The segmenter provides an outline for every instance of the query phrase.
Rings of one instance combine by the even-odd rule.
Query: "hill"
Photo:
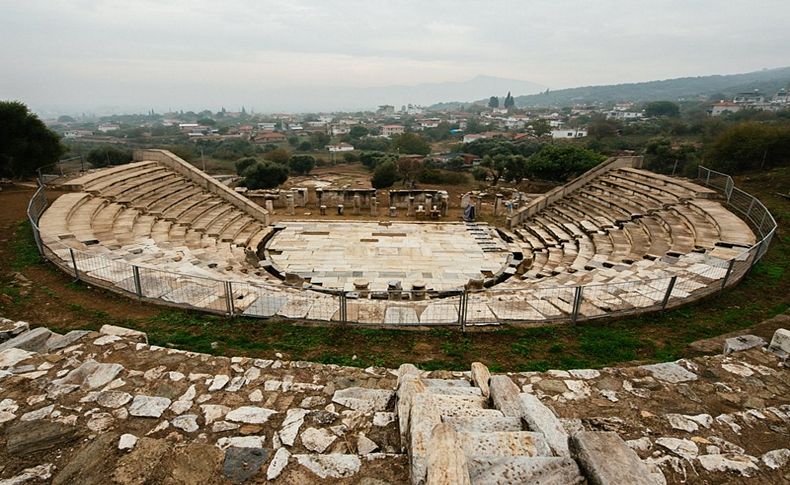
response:
[[[581,104],[607,103],[625,101],[642,102],[658,100],[671,100],[676,101],[708,97],[715,94],[730,96],[738,92],[749,91],[757,89],[767,94],[772,94],[782,88],[787,88],[790,83],[790,67],[784,67],[740,74],[691,77],[635,83],[611,85],[579,87],[528,95],[517,96],[515,100],[518,107],[560,107]]]

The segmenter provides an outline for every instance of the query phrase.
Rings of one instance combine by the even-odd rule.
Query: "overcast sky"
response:
[[[699,75],[736,73],[790,65],[790,0],[737,1],[717,0],[546,1],[324,0],[195,0],[191,1],[117,0],[0,0],[0,99],[20,99],[39,111],[61,110],[68,112],[115,109],[237,109],[242,105],[262,111],[322,109],[313,101],[299,101],[299,94],[315,88],[388,86],[466,80],[481,74],[530,81],[553,88],[640,81]],[[336,103],[357,108],[347,89]]]

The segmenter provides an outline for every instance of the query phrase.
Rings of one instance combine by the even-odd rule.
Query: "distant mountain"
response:
[[[323,87],[307,89],[301,88],[287,88],[275,90],[268,90],[261,93],[262,98],[280,101],[269,101],[260,111],[288,110],[293,111],[353,111],[374,110],[380,105],[393,105],[397,109],[409,104],[426,106],[434,103],[485,98],[495,95],[504,97],[509,92],[523,94],[537,93],[547,88],[529,81],[508,79],[481,75],[468,80],[436,83],[427,83],[412,85],[398,85],[362,88],[340,87]]]
[[[790,84],[790,66],[741,74],[691,77],[636,83],[581,87],[545,92],[538,94],[520,95],[515,97],[516,105],[520,107],[563,107],[578,104],[588,104],[626,101],[641,102],[660,100],[673,100],[696,99],[701,96],[705,97],[719,93],[730,96],[738,92],[751,91],[757,89],[766,94],[772,95],[781,88],[787,88]]]
[[[380,100],[379,104],[394,104],[399,105],[411,103],[421,105],[428,105],[434,103],[454,102],[472,99],[487,98],[494,95],[504,97],[508,92],[523,94],[539,93],[547,87],[528,81],[518,80],[480,75],[469,80],[463,81],[418,84],[413,86],[395,86],[361,89],[359,94]]]

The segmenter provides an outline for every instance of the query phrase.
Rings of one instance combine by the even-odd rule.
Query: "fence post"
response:
[[[578,318],[582,298],[583,286],[577,286],[575,291],[572,314],[572,322],[576,322]]]
[[[747,210],[745,215],[747,219],[751,219],[751,218],[750,214],[755,202],[755,198],[753,197],[752,196],[751,201],[749,207]]]
[[[72,262],[76,280],[80,280],[78,267],[77,266],[75,255],[73,248],[69,248],[70,255]]]
[[[40,237],[40,231],[37,224],[31,224],[35,242],[40,256],[41,256],[42,260],[47,260],[44,252],[43,244]]]
[[[232,285],[230,281],[225,282],[226,304],[227,308],[227,312],[230,317],[234,317],[234,307],[233,300]]]
[[[459,306],[458,315],[459,323],[461,327],[463,333],[465,333],[466,318],[467,306],[468,295],[466,289],[463,289],[459,299]]]
[[[729,278],[732,272],[735,262],[735,258],[734,258],[729,261],[729,264],[727,270],[723,279],[722,286],[720,291],[723,291],[725,288]]]
[[[709,186],[710,175],[711,171],[709,169],[707,170],[706,183],[705,181],[706,187]]]
[[[665,294],[662,302],[661,307],[662,311],[665,310],[677,280],[677,275],[671,277]]]
[[[139,267],[135,265],[132,266],[133,271],[133,275],[136,294],[138,298],[142,298],[142,291],[140,275],[139,271]]]
[[[762,228],[768,213],[766,208],[763,211],[763,216],[760,223],[757,228],[759,233],[762,238],[763,236],[762,232],[763,232]]]
[[[340,314],[340,322],[344,323],[348,322],[347,313],[347,297],[345,291],[341,291],[339,294]]]

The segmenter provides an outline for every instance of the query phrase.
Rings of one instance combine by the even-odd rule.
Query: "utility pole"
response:
[[[205,174],[205,172],[206,170],[204,156],[203,149],[201,146],[200,151],[201,151],[201,155],[202,169]]]

